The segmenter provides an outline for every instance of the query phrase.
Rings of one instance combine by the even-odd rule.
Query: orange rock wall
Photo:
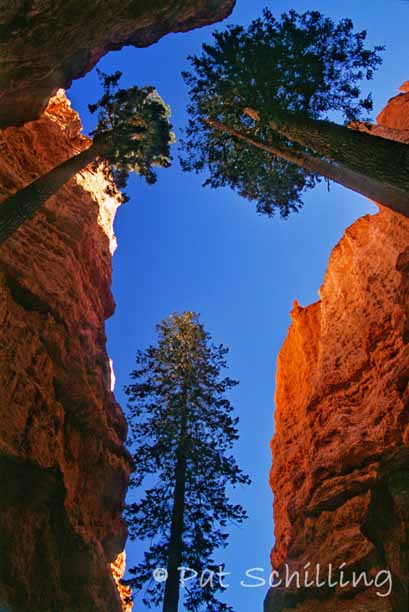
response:
[[[38,118],[50,98],[58,88],[68,89],[73,79],[81,77],[94,67],[101,57],[111,50],[117,50],[128,44],[145,48],[170,32],[183,32],[221,20],[231,12],[236,0],[72,0],[68,2],[61,0],[7,0],[0,8],[0,128],[20,124]]]
[[[121,606],[109,565],[123,549],[126,532],[121,516],[130,465],[124,446],[126,423],[111,391],[111,372],[105,346],[105,319],[113,314],[114,304],[111,292],[111,253],[115,246],[112,224],[119,198],[105,195],[106,182],[101,171],[87,169],[79,174],[46,203],[45,209],[13,235],[0,249],[0,606],[9,604],[15,612],[120,612]],[[41,118],[20,128],[10,128],[0,133],[0,198],[4,197],[86,146],[88,140],[80,134],[81,124],[62,91],[50,103]]]
[[[296,303],[292,312],[292,323],[278,359],[276,387],[276,432],[272,442],[273,461],[271,483],[274,496],[275,546],[272,552],[273,567],[284,573],[285,566],[302,572],[305,565],[339,568],[343,562],[346,575],[355,570],[364,570],[373,576],[382,569],[390,569],[393,579],[393,591],[389,597],[380,598],[373,589],[271,589],[265,601],[265,612],[278,612],[295,609],[299,612],[408,612],[409,552],[409,220],[386,210],[361,218],[352,225],[332,252],[318,302],[303,309]],[[404,93],[392,99],[378,118],[377,134],[388,135],[388,129],[408,130],[409,126],[409,93]]]
[[[122,583],[123,578],[126,570],[126,556],[125,552],[121,552],[115,560],[111,565],[111,570],[121,598],[122,602],[122,612],[132,612],[133,608],[132,599],[132,592],[130,587]]]

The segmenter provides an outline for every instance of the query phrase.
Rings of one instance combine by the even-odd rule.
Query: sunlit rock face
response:
[[[276,390],[276,432],[272,442],[273,460],[271,484],[274,495],[275,546],[272,552],[273,567],[285,578],[287,569],[300,572],[301,588],[297,589],[295,579],[290,589],[272,588],[265,601],[265,611],[296,610],[302,612],[408,612],[409,544],[409,220],[387,210],[381,210],[376,215],[362,217],[350,227],[332,253],[317,303],[303,308],[296,303],[292,312],[292,323],[278,359]],[[404,93],[392,99],[378,118],[378,136],[384,130],[409,128],[409,93]],[[316,587],[317,583],[327,581],[329,564],[336,570],[342,566],[346,583],[353,572],[366,571],[369,581],[385,582],[382,588]],[[392,571],[393,589],[387,598],[378,595],[388,593],[387,575],[378,573],[384,569]],[[308,581],[315,584],[305,590],[305,568],[308,563]],[[316,579],[318,563],[321,567],[321,580]]]
[[[115,560],[111,565],[111,570],[121,598],[122,604],[122,608],[123,612],[132,612],[133,609],[131,588],[128,586],[123,584],[122,580],[126,570],[126,556],[125,552],[121,552]]]
[[[72,0],[37,0],[26,2],[20,1],[3,1],[0,11],[0,128],[21,123],[38,118],[50,98],[58,88],[68,88],[72,80],[86,74],[106,52],[130,45],[145,47],[155,42],[169,32],[184,32],[220,20],[229,14],[236,0]]]
[[[105,319],[113,314],[114,304],[111,292],[111,253],[115,246],[112,223],[120,198],[105,194],[107,183],[101,170],[93,171],[89,168],[79,174],[47,202],[43,211],[16,232],[0,249],[0,607],[9,606],[13,611],[34,612],[120,612],[121,603],[109,566],[123,549],[126,531],[121,515],[130,467],[128,455],[124,448],[126,422],[111,390],[111,370],[105,347]],[[90,144],[80,133],[81,123],[63,93],[59,92],[50,102],[41,118],[20,128],[7,128],[0,136],[0,169],[1,199]]]

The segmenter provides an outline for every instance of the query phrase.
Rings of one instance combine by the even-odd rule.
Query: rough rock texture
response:
[[[375,592],[387,593],[388,588],[309,588],[271,589],[265,603],[265,611],[330,612],[407,612],[409,608],[409,306],[409,220],[387,210],[381,210],[378,214],[361,218],[350,227],[332,253],[318,302],[305,308],[294,304],[291,327],[278,359],[276,391],[276,432],[272,442],[273,460],[271,483],[275,498],[274,507],[276,543],[272,553],[272,565],[285,577],[285,567],[301,571],[310,562],[310,580],[320,563],[324,580],[330,563],[336,571],[343,563],[346,578],[353,571],[367,571],[369,579],[382,569],[391,570],[393,577],[393,589],[390,597],[380,598]],[[378,135],[389,135],[388,129],[408,130],[409,126],[409,93],[394,97],[378,118]]]
[[[43,212],[17,231],[0,250],[0,606],[7,604],[16,612],[119,612],[121,605],[109,565],[123,549],[126,532],[121,516],[130,465],[124,446],[126,423],[111,391],[111,370],[105,347],[104,322],[115,310],[111,292],[111,252],[115,245],[112,223],[119,199],[105,194],[106,183],[102,173],[86,169],[49,200]],[[87,139],[80,135],[80,120],[60,91],[51,101],[41,118],[20,128],[9,128],[0,134],[0,199],[4,197],[87,145]]]
[[[406,93],[400,94],[390,99],[387,105],[379,114],[377,118],[377,123],[383,127],[401,130],[409,130],[409,95],[406,94],[409,89],[409,81],[401,86],[402,91],[406,92]]]
[[[118,556],[115,561],[111,565],[111,570],[121,598],[123,612],[132,612],[133,606],[131,596],[132,598],[131,588],[125,585],[121,582],[126,570],[126,556],[125,552],[121,552]]]
[[[68,88],[72,80],[82,76],[91,69],[104,54],[127,45],[142,47],[152,44],[169,32],[181,32],[220,20],[228,15],[236,0],[95,0],[91,1],[75,0],[68,2],[61,0],[0,0],[0,127],[15,125],[38,118],[50,98],[58,88]]]

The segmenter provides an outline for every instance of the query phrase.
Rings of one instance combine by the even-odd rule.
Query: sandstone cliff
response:
[[[59,0],[17,0],[2,3],[0,10],[0,128],[25,122],[37,118],[58,88],[67,89],[73,80],[82,76],[92,68],[107,51],[119,49],[125,45],[143,47],[152,44],[169,32],[182,32],[217,21],[227,16],[236,0],[95,0],[91,1],[73,0],[66,2]]]
[[[122,609],[108,564],[123,550],[126,534],[121,514],[130,465],[123,444],[126,433],[126,423],[110,389],[110,368],[105,347],[104,324],[115,308],[111,293],[111,251],[116,246],[111,227],[119,199],[105,194],[106,183],[102,173],[85,170],[49,200],[44,210],[12,236],[0,250],[0,481],[0,603],[6,603],[14,609],[33,612],[60,611],[112,611]],[[87,139],[80,135],[81,123],[61,91],[50,103],[40,119],[21,128],[9,128],[0,135],[1,156],[0,169],[1,198],[87,145]]]
[[[125,552],[121,552],[115,560],[111,565],[111,570],[117,587],[119,592],[122,603],[122,612],[132,612],[133,609],[132,594],[131,588],[127,585],[123,584],[122,580],[124,576],[126,569],[126,556]]]
[[[304,567],[309,563],[310,578],[315,575],[316,566],[342,568],[346,578],[354,571],[363,570],[373,579],[381,569],[392,570],[393,590],[389,597],[378,597],[376,588],[271,589],[265,603],[265,611],[272,612],[295,609],[299,612],[403,612],[408,611],[409,538],[409,220],[385,209],[377,214],[361,218],[350,227],[332,253],[318,302],[305,308],[294,304],[291,327],[278,359],[276,387],[276,432],[272,442],[273,460],[271,483],[275,497],[274,508],[276,542],[272,554],[273,567],[285,576],[285,565],[304,574]],[[377,134],[390,137],[391,129],[409,133],[409,93],[404,93],[392,99],[378,118]],[[377,592],[387,593],[386,586]]]

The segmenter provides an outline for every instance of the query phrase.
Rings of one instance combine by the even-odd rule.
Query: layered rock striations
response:
[[[105,194],[107,184],[102,171],[89,168],[80,173],[48,201],[43,211],[16,232],[0,249],[0,609],[4,604],[16,612],[119,612],[121,605],[109,566],[124,548],[126,530],[121,517],[130,464],[124,445],[126,422],[111,390],[111,370],[105,347],[105,319],[113,314],[114,304],[111,292],[111,255],[115,246],[112,225],[119,198]],[[9,128],[0,133],[0,198],[6,196],[88,145],[88,140],[80,134],[81,123],[63,93],[59,92],[50,102],[41,118],[20,128]]]
[[[2,3],[0,10],[0,128],[36,119],[45,107],[50,97],[60,88],[67,89],[73,80],[82,76],[92,68],[105,53],[129,45],[140,47],[148,46],[170,32],[182,32],[220,20],[229,14],[236,0],[95,0],[91,1],[75,0],[68,2],[61,0],[19,0]]]
[[[265,611],[330,612],[406,612],[409,608],[409,337],[409,220],[382,208],[379,213],[361,218],[350,227],[332,253],[318,302],[303,309],[296,303],[292,312],[292,323],[278,359],[276,390],[276,432],[272,442],[273,460],[271,483],[274,494],[275,546],[272,552],[272,565],[284,579],[296,570],[302,578],[299,589],[294,578],[291,588],[271,588],[265,603]],[[390,137],[390,130],[409,130],[409,93],[404,93],[392,99],[378,118],[377,134]],[[353,588],[345,583],[365,570],[369,582],[378,579],[375,586]],[[339,568],[344,572],[344,586],[316,586],[327,580],[331,564],[335,583],[341,579]],[[390,589],[384,570],[392,572],[393,591],[384,598]],[[305,589],[306,566],[312,585]],[[317,581],[317,565],[322,568]]]

